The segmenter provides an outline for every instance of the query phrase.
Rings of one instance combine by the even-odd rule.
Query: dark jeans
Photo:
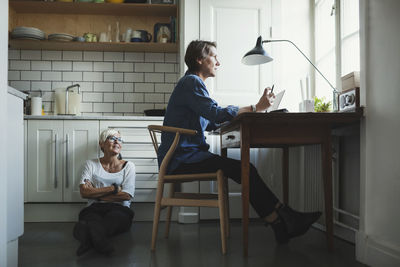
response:
[[[241,161],[223,157],[214,154],[213,157],[197,163],[182,163],[171,173],[175,174],[196,173],[216,172],[219,168],[223,171],[225,176],[229,177],[237,183],[241,184]],[[259,175],[255,167],[250,163],[249,190],[250,203],[260,217],[263,218],[273,212],[276,205],[279,201],[272,191],[269,189]]]
[[[134,217],[134,212],[129,208],[116,203],[95,203],[83,209],[79,214],[79,221],[87,224],[91,227],[95,227],[98,234],[105,237],[109,237],[128,231],[131,226],[133,217]]]

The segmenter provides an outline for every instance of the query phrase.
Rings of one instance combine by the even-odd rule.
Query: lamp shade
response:
[[[246,65],[257,65],[266,63],[271,61],[274,59],[263,49],[262,44],[262,38],[263,37],[259,36],[256,43],[256,46],[251,50],[244,55],[241,62]]]

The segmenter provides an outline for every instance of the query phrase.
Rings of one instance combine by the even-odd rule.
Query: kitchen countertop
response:
[[[42,116],[34,115],[24,115],[24,119],[27,120],[114,120],[112,121],[119,120],[123,120],[127,121],[134,120],[153,121],[151,120],[157,121],[165,119],[163,118],[165,117],[147,116],[85,116],[63,115],[46,115]]]
[[[8,86],[8,93],[9,93],[24,100],[26,100],[28,96],[28,95],[12,87]]]

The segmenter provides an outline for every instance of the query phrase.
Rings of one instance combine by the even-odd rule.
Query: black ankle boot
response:
[[[289,242],[289,238],[285,223],[278,217],[276,220],[271,223],[266,223],[266,226],[271,225],[272,229],[273,229],[276,241],[279,244],[285,244]]]
[[[280,218],[284,223],[286,227],[288,238],[296,237],[302,235],[307,232],[311,225],[318,220],[322,213],[320,212],[300,212],[296,211],[285,205],[283,205],[276,210]]]

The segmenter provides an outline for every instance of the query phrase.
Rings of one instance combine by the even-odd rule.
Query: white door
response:
[[[61,149],[62,143],[63,125],[63,121],[39,120],[30,120],[28,123],[28,135],[27,139],[28,143],[27,154],[28,167],[27,174],[27,181],[28,185],[27,200],[29,202],[62,202],[62,196],[63,187],[62,180],[62,153]]]
[[[250,1],[236,0],[200,0],[200,39],[216,41],[217,43],[218,58],[221,64],[218,70],[215,78],[208,79],[206,84],[212,96],[221,106],[232,105],[246,106],[252,104],[256,104],[264,88],[271,85],[272,81],[272,71],[271,64],[266,64],[258,66],[248,66],[241,63],[242,56],[255,46],[257,38],[261,34],[265,40],[271,36],[269,35],[271,24],[271,4],[270,0],[254,0]]]
[[[234,0],[200,0],[200,39],[216,41],[217,45],[218,58],[221,64],[215,78],[209,78],[206,83],[212,97],[222,106],[232,105],[245,106],[252,104],[256,104],[264,89],[272,84],[272,65],[248,66],[241,63],[242,56],[255,46],[257,38],[261,34],[264,40],[270,38],[271,16],[271,0],[254,0],[250,1]],[[229,180],[230,201],[230,218],[241,218],[242,214],[241,205],[241,186]],[[218,210],[209,208],[200,208],[200,219],[218,218]],[[202,182],[200,186],[201,192],[217,192],[216,183]],[[212,152],[219,154],[219,139],[209,135],[207,141],[211,144]],[[227,155],[231,158],[240,159],[240,151],[229,149]],[[251,162],[255,161],[256,151],[251,150]],[[250,217],[256,217],[256,213],[251,209]]]
[[[64,121],[64,131],[63,142],[64,152],[63,165],[64,181],[63,185],[64,189],[64,202],[86,202],[87,200],[80,198],[79,185],[85,161],[89,159],[93,159],[98,157],[98,151],[99,121]]]

